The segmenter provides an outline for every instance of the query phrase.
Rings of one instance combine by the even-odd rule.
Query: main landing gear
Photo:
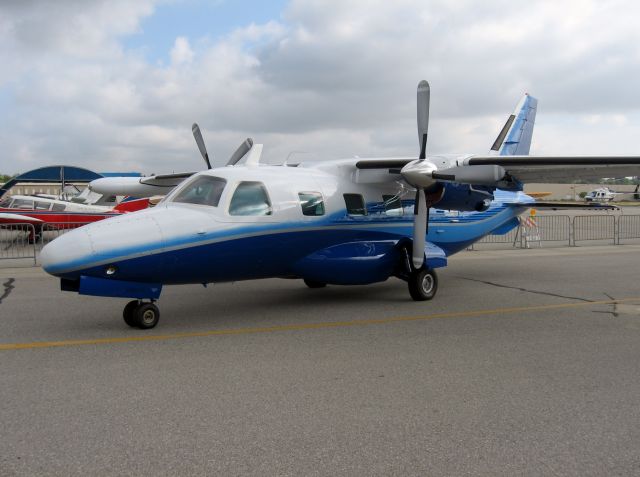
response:
[[[408,286],[411,297],[416,301],[420,301],[431,300],[436,294],[438,286],[438,281],[436,273],[434,269],[428,269],[424,267],[420,269],[411,271],[408,278]]]
[[[160,315],[158,307],[152,302],[143,302],[140,300],[133,300],[126,305],[123,311],[123,317],[126,324],[131,327],[136,327],[142,329],[150,329],[155,327],[159,321]]]

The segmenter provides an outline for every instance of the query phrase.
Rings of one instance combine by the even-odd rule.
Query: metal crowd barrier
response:
[[[573,245],[575,246],[577,241],[602,240],[611,240],[615,245],[616,241],[615,238],[616,232],[615,221],[615,217],[611,215],[605,216],[575,216],[573,222]]]
[[[541,247],[541,242],[557,242],[572,246],[576,246],[578,242],[589,241],[609,241],[613,244],[621,244],[623,240],[640,239],[640,215],[575,216],[573,218],[567,215],[532,216],[522,216],[519,226],[508,233],[503,235],[488,235],[476,244],[510,244],[514,247],[527,248],[537,245]]]
[[[526,216],[521,218],[519,226],[506,234],[500,235],[489,234],[477,243],[484,244],[510,244],[514,247],[527,248],[536,243],[540,246],[540,242],[566,242],[569,246],[571,243],[571,221],[569,216],[538,216],[531,218]]]
[[[36,244],[37,240],[36,231],[34,225],[26,223],[17,223],[13,224],[4,224],[0,225],[0,260],[9,259],[26,259],[33,258],[35,266],[36,260]]]
[[[620,244],[621,240],[636,239],[640,239],[640,215],[623,215],[618,218],[617,237],[617,243]]]

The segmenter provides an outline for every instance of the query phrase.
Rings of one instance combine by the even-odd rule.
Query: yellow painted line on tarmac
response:
[[[257,327],[190,332],[159,335],[129,336],[109,338],[87,339],[0,344],[0,351],[27,349],[109,344],[160,341],[172,340],[184,338],[265,333],[285,331],[293,331],[387,324],[402,322],[423,321],[435,319],[456,318],[540,311],[576,308],[598,305],[610,305],[633,301],[640,301],[640,297],[622,299],[532,306],[503,308],[457,312],[437,313],[428,315],[406,316],[372,319],[297,324],[279,325],[267,327]]]

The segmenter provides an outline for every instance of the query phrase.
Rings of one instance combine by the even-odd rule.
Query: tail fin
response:
[[[136,199],[132,199],[128,198],[118,204],[113,210],[119,212],[123,213],[128,212],[132,212],[148,208],[149,204],[149,198]]]
[[[516,107],[512,115],[511,114],[491,148],[492,151],[498,151],[500,156],[519,155],[528,155],[530,149],[537,107],[537,99],[525,94]]]

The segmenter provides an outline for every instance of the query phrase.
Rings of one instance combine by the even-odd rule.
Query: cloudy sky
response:
[[[265,2],[254,0],[1,0],[0,15],[0,173],[12,174],[45,165],[59,163],[85,166],[98,171],[139,171],[145,173],[196,170],[204,166],[191,135],[191,124],[198,121],[213,159],[221,164],[247,135],[265,144],[264,158],[277,163],[296,150],[296,157],[383,156],[416,154],[418,148],[415,121],[415,89],[420,79],[429,79],[432,91],[429,153],[487,152],[507,115],[526,91],[540,99],[532,153],[640,154],[640,2],[611,0],[520,1],[490,0],[280,0]]]

